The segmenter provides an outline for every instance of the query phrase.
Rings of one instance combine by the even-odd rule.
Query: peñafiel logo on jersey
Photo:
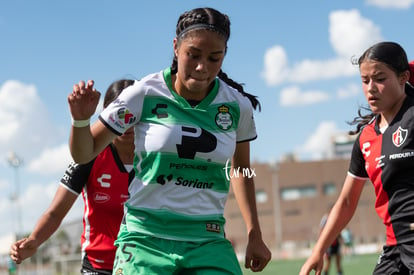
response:
[[[408,130],[406,129],[401,128],[401,126],[399,126],[397,130],[392,134],[392,139],[393,143],[396,147],[400,147],[405,141],[408,135]]]
[[[233,118],[229,111],[229,107],[228,107],[224,105],[220,105],[222,106],[218,107],[218,112],[216,115],[216,116],[215,120],[218,127],[223,130],[229,130],[233,124]]]

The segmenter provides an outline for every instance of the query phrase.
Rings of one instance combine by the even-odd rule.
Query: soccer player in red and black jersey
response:
[[[316,274],[320,274],[323,264],[323,254],[332,242],[346,226],[353,216],[366,180],[370,180],[374,186],[376,197],[375,208],[386,227],[386,244],[375,268],[373,274],[414,274],[414,132],[414,98],[414,87],[408,83],[412,74],[405,50],[398,44],[393,42],[380,42],[367,49],[358,60],[363,91],[369,106],[370,113],[363,115],[359,111],[359,116],[351,124],[357,124],[356,130],[351,133],[360,134],[354,144],[349,170],[339,197],[332,210],[329,219],[310,256],[301,268],[300,275],[309,274],[311,270],[315,270]]]
[[[134,149],[134,136],[132,128],[123,135],[115,138],[97,157],[87,164],[70,164],[61,180],[52,203],[40,218],[30,236],[17,241],[12,245],[10,253],[12,259],[18,264],[35,253],[38,247],[48,239],[57,229],[77,198],[81,193],[84,201],[83,232],[81,237],[82,267],[80,273],[84,275],[111,275],[116,249],[114,245],[124,213],[124,203],[128,198],[129,172],[132,168]],[[116,99],[123,89],[133,84],[134,80],[121,79],[112,83],[107,89],[104,100],[104,108],[111,102]]]

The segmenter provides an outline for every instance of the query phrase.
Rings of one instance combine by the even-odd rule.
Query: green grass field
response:
[[[379,254],[368,254],[366,255],[361,255],[343,256],[342,264],[343,268],[343,273],[347,275],[364,275],[371,274],[377,261]],[[299,259],[295,260],[275,260],[269,263],[263,272],[259,273],[255,273],[245,269],[243,265],[242,269],[244,275],[252,274],[269,275],[297,275],[305,259]],[[336,275],[336,270],[334,265],[332,263],[330,273],[332,275]],[[310,273],[313,275],[314,272]]]

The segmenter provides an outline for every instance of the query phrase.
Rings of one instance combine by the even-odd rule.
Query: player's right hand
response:
[[[36,242],[27,238],[23,238],[23,239],[17,241],[13,244],[12,245],[10,251],[10,256],[13,261],[17,264],[19,264],[24,260],[29,257],[30,257],[36,253],[38,246],[34,243]]]
[[[303,265],[300,271],[299,275],[309,275],[312,270],[315,270],[315,275],[321,275],[322,270],[323,266],[323,256],[312,254]]]
[[[68,95],[68,101],[71,114],[73,119],[78,120],[85,120],[90,118],[95,112],[97,106],[99,102],[100,94],[94,87],[94,81],[90,80],[86,83],[82,79],[78,84],[74,84],[72,93]]]

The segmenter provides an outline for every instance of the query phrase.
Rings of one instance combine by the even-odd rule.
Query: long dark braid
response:
[[[218,77],[222,80],[227,84],[232,87],[236,89],[250,100],[252,105],[255,110],[258,108],[258,111],[261,111],[261,107],[260,103],[257,98],[257,96],[255,96],[244,91],[243,84],[238,83],[233,80],[229,78],[228,78],[227,74],[220,70]]]
[[[230,21],[228,16],[212,8],[197,8],[184,13],[178,18],[176,29],[176,36],[178,40],[182,39],[190,30],[197,28],[204,28],[216,32],[225,37],[227,43],[230,36]],[[220,70],[218,77],[230,86],[234,88],[249,99],[254,109],[258,108],[260,112],[261,107],[257,97],[244,91],[243,85],[236,82],[227,76],[227,74]],[[177,57],[174,55],[173,61],[171,67],[171,73],[176,74],[178,69],[177,62]]]

